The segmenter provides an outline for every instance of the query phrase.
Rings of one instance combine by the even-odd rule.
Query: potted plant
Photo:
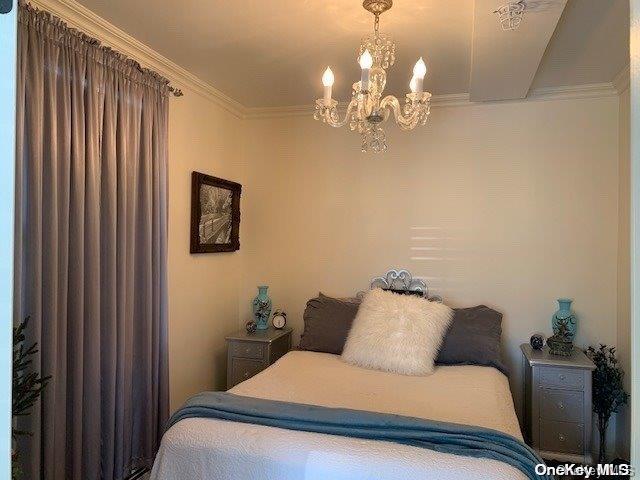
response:
[[[12,414],[13,420],[12,437],[15,442],[20,435],[32,435],[28,432],[19,430],[15,426],[17,417],[29,415],[32,409],[51,377],[40,377],[39,373],[31,369],[32,358],[38,351],[36,342],[26,348],[24,332],[30,318],[26,319],[13,329],[13,353]],[[12,452],[12,479],[16,480],[22,475],[19,463],[19,454],[15,448]]]
[[[598,348],[589,346],[586,352],[589,357],[594,363],[596,368],[593,373],[592,390],[593,411],[597,414],[599,435],[599,451],[598,462],[603,463],[605,459],[606,432],[611,415],[617,412],[620,406],[628,403],[629,395],[624,389],[623,380],[624,372],[618,364],[615,352],[616,348],[601,344]]]

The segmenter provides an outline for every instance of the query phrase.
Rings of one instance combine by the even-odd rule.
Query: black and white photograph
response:
[[[229,243],[231,236],[231,223],[232,213],[231,209],[232,197],[232,191],[230,190],[209,185],[202,185],[200,189],[200,199],[199,238],[201,244],[224,244]]]
[[[240,214],[239,203],[241,188],[240,184],[197,172],[192,172],[191,253],[201,253],[234,251],[239,249],[239,218]]]

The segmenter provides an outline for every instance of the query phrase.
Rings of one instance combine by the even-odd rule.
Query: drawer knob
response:
[[[245,348],[245,353],[250,353],[250,348],[248,347]]]
[[[249,374],[248,370],[247,372],[246,370],[244,373],[244,378],[248,378]]]
[[[564,434],[560,433],[558,436],[559,441],[564,442],[566,438]]]
[[[561,401],[559,402],[558,403],[558,407],[560,410],[564,410],[565,406],[563,402]]]
[[[563,381],[566,379],[566,376],[563,374],[559,374],[559,378],[562,382]]]

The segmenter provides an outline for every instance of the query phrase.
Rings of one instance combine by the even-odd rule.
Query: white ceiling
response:
[[[361,0],[181,0],[79,0],[83,5],[247,107],[271,107],[309,104],[322,94],[321,73],[330,64],[336,76],[334,98],[348,99],[351,83],[359,79],[356,51],[361,37],[372,30],[372,16],[361,8]],[[505,72],[518,69],[508,55],[499,54],[507,45],[530,42],[522,38],[532,32],[541,32],[546,38],[530,36],[537,44],[534,55],[527,53],[527,63],[536,76],[525,81],[535,88],[610,82],[628,63],[628,0],[569,0],[559,20],[540,19],[548,5],[565,0],[528,0],[537,7],[527,13],[519,31],[501,32],[496,18],[493,39],[496,54],[482,57],[480,62],[491,61],[492,68],[474,68],[475,72],[483,70],[482,84],[486,86],[505,78]],[[381,17],[381,30],[394,36],[397,46],[397,59],[388,76],[388,91],[400,95],[406,92],[413,64],[422,55],[429,66],[424,87],[436,95],[464,93],[479,82],[472,78],[472,57],[480,50],[477,30],[474,36],[474,9],[488,9],[496,0],[395,0],[393,8]],[[492,16],[484,15],[486,22],[492,21]]]
[[[526,97],[545,51],[563,13],[567,0],[546,1],[544,6],[533,6],[533,0],[528,1],[523,22],[516,31],[505,32],[496,26],[496,16],[494,12],[500,8],[505,0],[475,0],[471,68],[469,86],[470,100],[475,101],[516,99]]]

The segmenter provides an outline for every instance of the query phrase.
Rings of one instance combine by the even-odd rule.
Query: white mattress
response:
[[[289,430],[210,419],[194,418],[178,422],[165,434],[151,474],[151,480],[246,480],[250,479],[297,480],[385,479],[421,480],[478,479],[509,480],[526,478],[520,471],[502,462],[453,455],[387,442]],[[522,439],[514,409],[507,378],[492,367],[456,366],[437,367],[434,374],[422,378],[362,369],[342,362],[339,356],[312,352],[290,352],[266,370],[230,390],[233,394],[284,401],[383,412],[486,427],[501,431]]]

